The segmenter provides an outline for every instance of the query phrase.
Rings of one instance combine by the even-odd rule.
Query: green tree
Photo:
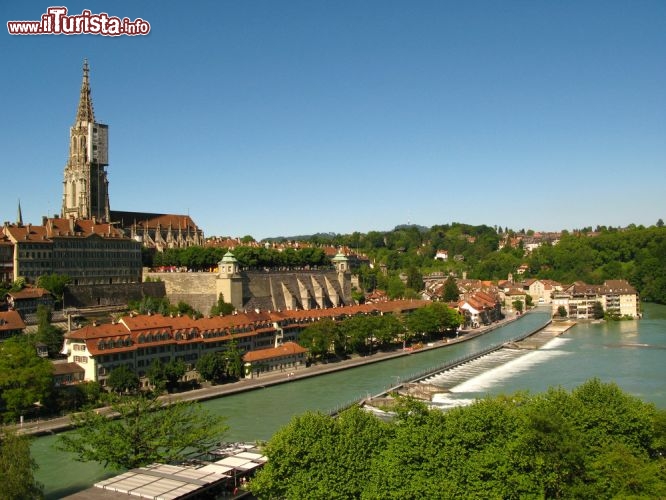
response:
[[[41,287],[49,291],[55,298],[56,302],[61,303],[64,293],[65,287],[71,282],[71,278],[67,275],[62,275],[54,273],[40,276],[37,281],[37,286]]]
[[[46,401],[52,393],[53,385],[52,373],[53,369],[51,362],[38,356],[34,344],[27,337],[17,336],[0,342],[0,397],[5,408],[5,421],[14,421],[28,410],[34,407],[34,403]]]
[[[99,403],[102,393],[102,388],[99,382],[93,381],[86,381],[75,386],[77,391],[81,393],[82,404],[84,408],[90,408],[95,406]]]
[[[216,304],[210,309],[210,314],[214,316],[221,315],[229,315],[233,313],[235,309],[233,305],[224,301],[223,294],[219,294],[218,300]]]
[[[460,291],[457,285],[455,278],[449,276],[445,282],[444,285],[443,295],[442,299],[447,302],[457,302],[460,298]]]
[[[166,363],[162,363],[159,359],[155,359],[148,368],[146,375],[150,382],[154,387],[156,392],[160,393],[165,390],[171,392],[177,387],[180,380],[186,373],[186,366],[182,360],[177,360],[173,359]]]
[[[522,313],[524,308],[524,304],[522,300],[516,300],[512,302],[512,305],[515,310],[520,313]]]
[[[341,498],[660,498],[666,494],[666,471],[662,454],[666,441],[666,412],[625,394],[615,385],[592,380],[569,392],[559,387],[534,396],[525,393],[482,399],[469,406],[442,412],[410,399],[398,399],[393,420],[387,424],[355,408],[347,419],[345,411],[337,420],[325,415],[308,413],[294,418],[267,443],[266,451],[270,461],[250,484],[251,491],[261,498],[330,498],[333,491]]]
[[[182,315],[187,315],[194,319],[200,318],[203,315],[199,311],[195,309],[189,304],[183,301],[179,301],[175,308],[175,312]]]
[[[402,298],[405,293],[405,285],[398,276],[391,276],[388,281],[387,292],[389,298],[393,299]]]
[[[533,299],[531,295],[527,294],[525,297],[525,305],[526,307],[530,307],[533,306]]]
[[[390,434],[387,425],[357,406],[341,413],[337,419],[320,413],[307,413],[293,418],[291,422],[273,436],[267,446],[265,452],[269,459],[250,484],[251,492],[260,498],[302,498],[327,500],[331,498],[361,498],[364,485],[374,457],[379,453]]]
[[[219,353],[213,353],[209,352],[202,355],[198,360],[196,364],[196,370],[203,379],[209,381],[216,382],[222,379],[225,374],[225,363]]]
[[[430,310],[436,321],[436,332],[443,332],[455,329],[464,323],[464,316],[456,310],[444,304],[435,302],[425,307]]]
[[[440,326],[437,315],[433,309],[429,307],[426,307],[417,309],[404,317],[404,321],[407,328],[412,335],[417,336],[426,337],[430,334],[439,331]]]
[[[157,313],[165,315],[169,314],[170,304],[167,298],[158,298],[146,295],[139,301],[130,301],[128,304],[129,308],[141,314]]]
[[[37,306],[36,316],[37,314],[37,330],[35,336],[35,340],[44,344],[47,346],[49,357],[53,358],[58,357],[63,345],[63,336],[64,332],[59,328],[51,324],[51,309],[41,304]]]
[[[11,292],[16,292],[22,290],[26,285],[26,281],[24,277],[20,276],[16,278],[16,279],[12,284],[11,288],[10,289]]]
[[[568,313],[566,307],[562,305],[560,305],[557,310],[558,311],[558,315],[562,318],[564,318],[568,316]]]
[[[111,371],[106,381],[109,388],[116,393],[134,392],[139,389],[140,382],[136,374],[124,364]]]
[[[603,319],[604,317],[604,310],[603,306],[601,302],[598,301],[594,303],[593,308],[593,318],[598,320],[599,319]]]
[[[373,334],[372,327],[367,317],[361,316],[356,316],[345,319],[337,325],[340,332],[340,337],[347,353],[363,353],[367,352]]]
[[[236,380],[240,379],[243,374],[243,358],[242,360],[243,352],[239,349],[238,344],[234,339],[228,343],[226,351],[224,351],[224,368],[225,374],[229,379]]]
[[[0,429],[0,497],[4,500],[18,500],[43,498],[42,486],[34,479],[34,473],[37,469],[37,465],[30,455],[30,443],[27,437],[17,435],[7,429]]]
[[[211,415],[197,402],[178,402],[164,405],[159,399],[137,396],[123,399],[112,406],[113,410],[119,414],[119,419],[112,419],[93,411],[72,415],[75,430],[59,437],[57,446],[62,450],[76,454],[79,461],[96,461],[116,469],[129,469],[144,466],[154,462],[171,462],[182,461],[193,453],[206,451],[217,445],[228,428],[224,423],[224,418]]]
[[[410,266],[407,272],[407,282],[406,286],[411,289],[417,292],[423,290],[424,286],[423,278],[422,274],[419,269],[414,266]]]
[[[327,355],[333,346],[337,352],[344,347],[344,342],[340,335],[340,331],[336,324],[333,320],[326,318],[310,325],[301,332],[298,341],[300,345],[308,349],[310,356],[314,359],[321,358]]]

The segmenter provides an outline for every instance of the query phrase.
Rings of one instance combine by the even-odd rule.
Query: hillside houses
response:
[[[482,325],[488,325],[503,318],[500,301],[498,297],[482,291],[476,291],[460,301],[458,304],[458,308],[465,318],[464,328],[478,328]]]

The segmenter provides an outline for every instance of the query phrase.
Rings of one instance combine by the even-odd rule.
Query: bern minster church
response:
[[[64,188],[61,215],[64,219],[71,217],[87,219],[95,219],[113,223],[123,230],[124,234],[141,243],[145,247],[163,251],[164,249],[203,245],[204,241],[203,231],[199,229],[189,215],[165,214],[125,211],[111,211],[109,203],[108,182],[106,168],[108,164],[108,126],[95,122],[89,79],[88,61],[84,61],[83,78],[75,123],[70,130],[70,152],[64,175]]]
[[[141,246],[161,251],[170,248],[179,248],[204,244],[204,234],[188,215],[117,211],[110,210],[109,187],[106,168],[108,164],[108,126],[95,121],[89,77],[89,67],[86,59],[83,66],[83,77],[75,120],[70,130],[68,159],[64,171],[62,205],[60,216],[42,217],[42,225],[23,224],[20,206],[16,223],[5,222],[0,229],[0,279],[11,282],[22,276],[29,283],[34,283],[39,276],[52,273],[71,276],[72,284],[88,285],[141,282]]]
[[[94,113],[89,82],[89,67],[86,59],[83,68],[83,80],[80,92],[80,97],[74,125],[70,129],[69,156],[64,172],[64,188],[62,204],[61,217],[67,219],[71,217],[78,219],[94,219],[105,222],[109,222],[110,216],[107,173],[105,168],[108,164],[108,126],[95,122]]]

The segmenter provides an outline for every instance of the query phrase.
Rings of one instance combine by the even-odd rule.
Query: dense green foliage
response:
[[[35,407],[35,402],[43,402],[52,395],[53,385],[52,375],[53,369],[51,362],[38,356],[34,343],[28,337],[18,336],[0,342],[0,406],[5,406],[4,417],[5,421],[16,421],[19,417]]]
[[[49,291],[54,297],[57,303],[61,303],[66,285],[71,282],[71,278],[67,275],[62,275],[53,273],[40,276],[37,281],[37,286],[41,287]]]
[[[232,251],[241,266],[249,268],[267,268],[286,267],[293,268],[311,266],[319,266],[330,267],[331,263],[323,250],[318,248],[288,249],[281,251],[271,248],[243,246],[238,246]],[[211,247],[187,247],[189,248],[171,249],[156,253],[153,257],[152,267],[168,266],[183,267],[196,271],[215,269],[228,249]]]
[[[111,371],[106,381],[109,388],[113,391],[117,393],[135,392],[139,389],[140,383],[138,376],[129,368],[125,365],[120,365]]]
[[[181,360],[177,359],[172,359],[164,364],[158,359],[154,359],[147,371],[146,375],[150,383],[154,388],[157,393],[161,393],[165,391],[171,392],[177,387],[180,380],[185,374],[187,370],[185,363]]]
[[[261,498],[307,499],[360,498],[372,469],[373,460],[379,455],[379,451],[387,446],[393,431],[392,427],[357,408],[343,412],[337,420],[320,413],[307,413],[293,418],[289,424],[277,432],[268,443],[265,452],[270,458],[264,468],[250,484],[251,491]]]
[[[299,337],[298,343],[309,350],[309,356],[315,360],[326,358],[330,354],[340,357],[352,354],[370,354],[376,349],[390,349],[414,340],[422,341],[444,338],[447,334],[452,335],[456,328],[464,322],[463,317],[456,311],[441,303],[433,303],[402,316],[394,314],[375,316],[356,316],[336,322],[330,319],[323,319],[312,324],[303,330]]]
[[[623,393],[617,386],[593,380],[570,392],[560,388],[535,396],[523,394],[481,400],[468,407],[442,412],[410,400],[403,401],[392,422],[384,423],[356,408],[346,411],[337,419],[325,415],[309,413],[295,418],[269,441],[266,448],[269,461],[250,484],[251,491],[260,498],[360,498],[375,499],[472,498],[662,498],[666,493],[666,413]]]
[[[162,298],[158,298],[149,296],[145,296],[139,301],[130,301],[128,305],[130,309],[139,313],[140,314],[147,314],[156,313],[164,315],[187,315],[195,319],[199,318],[203,315],[190,305],[180,300],[177,305],[172,305],[166,297]]]
[[[37,466],[30,454],[30,445],[27,437],[17,435],[5,429],[0,429],[0,498],[7,500],[39,499],[43,497],[41,485],[36,482],[34,475]]]
[[[51,324],[51,309],[41,304],[37,306],[36,316],[37,314],[37,330],[34,337],[36,342],[41,342],[47,346],[49,358],[57,358],[61,356],[60,352],[63,346],[64,334],[63,330]]]
[[[223,294],[219,294],[218,300],[216,304],[210,309],[210,314],[214,316],[221,315],[229,315],[233,313],[235,309],[233,305],[224,301],[224,297]]]
[[[637,289],[643,300],[666,303],[666,228],[663,224],[647,227],[631,225],[622,229],[605,227],[587,228],[570,233],[563,230],[559,243],[552,245],[546,243],[527,255],[521,243],[515,249],[507,245],[499,251],[499,243],[503,238],[528,237],[534,232],[522,230],[515,232],[507,229],[453,223],[426,228],[417,226],[402,226],[386,232],[354,233],[350,235],[318,235],[303,238],[313,243],[348,247],[365,255],[376,264],[372,269],[366,266],[358,270],[362,290],[368,291],[379,288],[390,292],[391,287],[404,290],[405,286],[395,281],[398,273],[402,272],[410,276],[410,270],[417,269],[423,274],[435,271],[455,274],[460,277],[466,271],[468,277],[489,280],[505,279],[525,262],[529,268],[524,277],[551,279],[567,284],[576,281],[599,284],[608,279],[626,279]],[[438,249],[448,250],[449,260],[445,262],[433,260]],[[385,265],[389,276],[383,276],[378,265]]]
[[[211,382],[230,381],[240,379],[243,373],[243,368],[242,353],[236,342],[232,340],[227,346],[225,350],[213,353],[204,353],[198,360],[196,366],[196,370],[203,379]]]
[[[76,429],[71,433],[64,434],[59,437],[58,446],[62,450],[75,453],[78,461],[95,461],[116,469],[126,469],[144,466],[154,462],[166,463],[185,460],[192,452],[205,452],[219,443],[227,428],[222,417],[212,415],[197,402],[177,402],[163,406],[161,400],[140,396],[121,399],[111,407],[121,416],[117,419],[110,419],[98,412],[90,411],[72,416]]]

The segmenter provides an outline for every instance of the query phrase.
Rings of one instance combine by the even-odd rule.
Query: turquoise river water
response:
[[[637,321],[598,323],[581,323],[540,349],[463,382],[439,397],[450,400],[469,400],[489,394],[510,393],[520,390],[539,392],[555,385],[572,388],[593,377],[615,382],[626,391],[666,409],[666,306],[646,304],[644,319]],[[545,324],[549,317],[549,309],[530,313],[513,323],[466,342],[369,365],[213,400],[203,403],[210,411],[226,416],[230,431],[226,439],[231,441],[266,440],[293,416],[308,410],[328,411],[356,399],[381,392],[412,375],[505,341]],[[100,479],[116,473],[93,463],[78,463],[71,456],[53,449],[57,436],[46,436],[34,439],[32,453],[39,466],[37,477],[44,485],[47,498],[54,499],[83,489]]]

